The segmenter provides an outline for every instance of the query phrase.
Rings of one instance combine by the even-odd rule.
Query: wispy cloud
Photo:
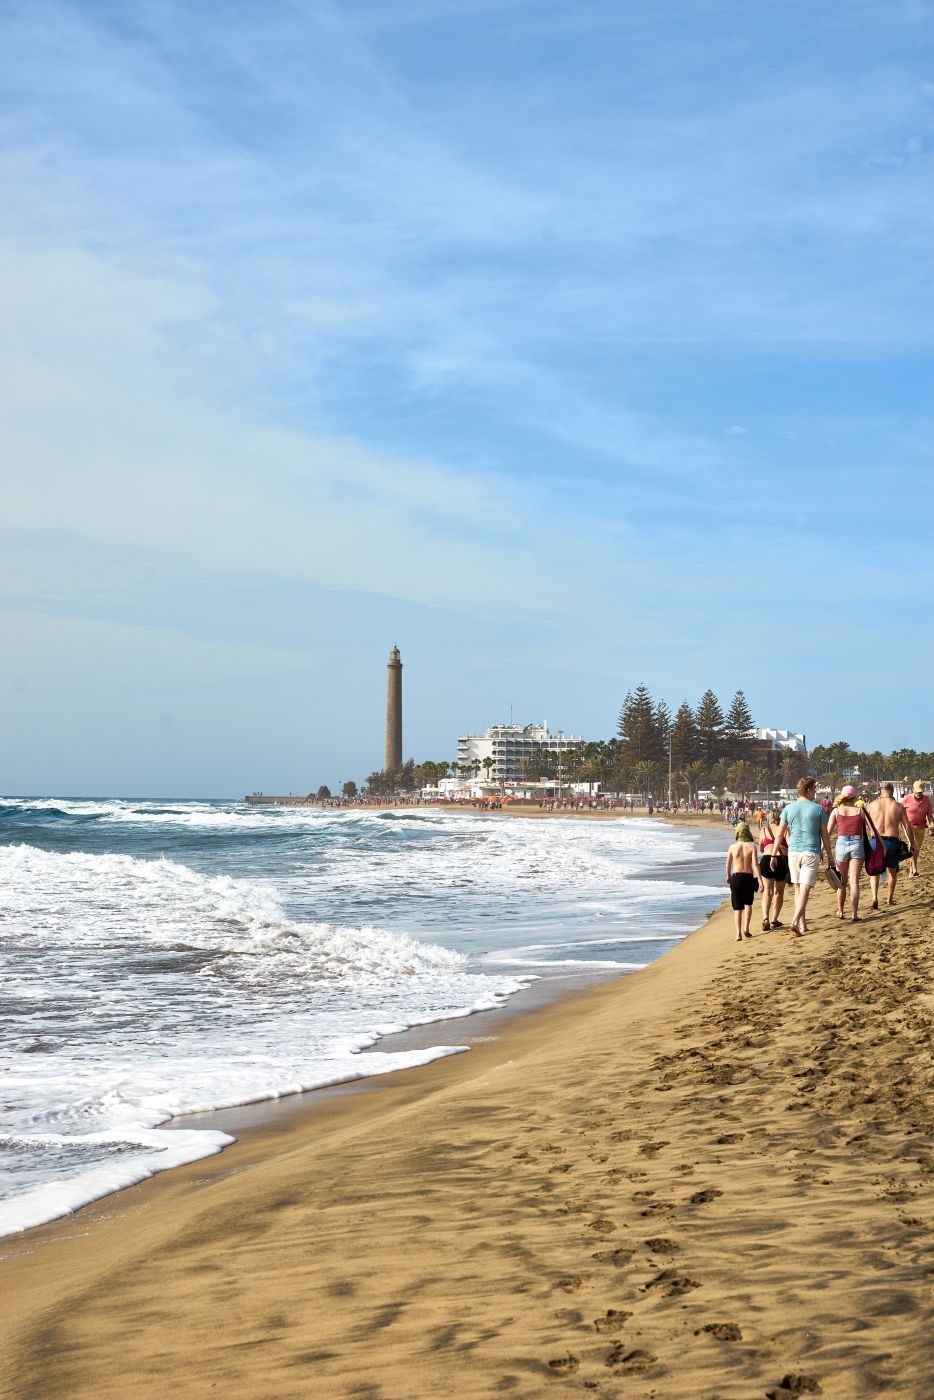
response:
[[[918,42],[931,7],[863,0],[830,17],[797,2],[757,14],[726,0],[675,0],[663,7],[483,0],[231,5],[223,13],[174,1],[39,0],[0,15],[5,90],[0,163],[0,381],[5,402],[4,589],[101,600],[103,561],[129,548],[161,576],[257,577],[367,593],[473,616],[479,635],[490,619],[520,618],[544,652],[558,632],[600,655],[607,626],[624,624],[631,648],[651,648],[660,626],[683,646],[714,616],[715,585],[702,579],[686,598],[667,566],[676,552],[691,560],[731,559],[749,547],[749,493],[735,489],[738,472],[782,480],[796,512],[784,554],[836,547],[823,521],[857,529],[867,498],[839,487],[883,457],[905,480],[928,469],[917,403],[899,411],[931,348],[931,96]],[[866,349],[895,364],[845,432],[841,387]],[[796,383],[794,411],[774,406],[771,384]],[[755,383],[746,371],[755,357],[769,367]],[[889,498],[873,510],[895,527]]]

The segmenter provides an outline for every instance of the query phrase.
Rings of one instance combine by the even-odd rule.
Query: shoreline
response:
[[[559,974],[538,978],[510,996],[503,1004],[443,1020],[430,1021],[382,1035],[375,1044],[358,1052],[363,1057],[387,1052],[443,1047],[465,1052],[500,1038],[506,1026],[606,983],[632,975],[628,970],[615,973],[604,968],[589,974]],[[442,1057],[407,1069],[390,1070],[322,1087],[229,1107],[181,1115],[160,1126],[160,1130],[168,1132],[198,1128],[229,1132],[239,1141],[241,1135],[270,1125],[296,1114],[314,1113],[322,1105],[336,1099],[374,1091],[396,1074],[419,1073],[446,1058]],[[0,1260],[4,1240],[12,1237],[0,1237]]]
[[[464,1055],[276,1103],[278,1121],[250,1128],[219,1156],[174,1169],[46,1226],[0,1240],[0,1285],[12,1339],[0,1375],[35,1396],[205,1395],[217,1386],[241,1397],[368,1394],[398,1400],[447,1394],[455,1365],[458,1395],[541,1394],[585,1388],[608,1395],[747,1397],[793,1372],[815,1376],[833,1396],[926,1394],[934,1369],[930,1346],[930,1269],[922,1250],[933,1222],[929,1045],[932,997],[916,964],[934,950],[926,881],[905,882],[895,911],[852,928],[828,918],[829,893],[819,889],[811,935],[763,934],[737,948],[726,906],[651,965],[522,1014],[496,1011],[502,1030]]]
[[[747,1397],[791,1374],[810,1376],[833,1396],[923,1395],[933,1371],[929,1263],[923,1249],[932,1220],[930,1109],[896,1067],[918,1064],[918,1038],[931,1030],[928,981],[906,975],[906,928],[923,915],[925,952],[933,945],[927,903],[914,887],[903,892],[904,907],[846,933],[828,916],[829,894],[818,890],[815,927],[805,940],[773,933],[736,947],[723,909],[656,963],[519,1019],[473,1052],[379,1079],[380,1093],[342,1098],[242,1139],[218,1157],[175,1170],[0,1247],[0,1283],[12,1330],[3,1372],[30,1396],[205,1395],[216,1386],[238,1396],[376,1395],[398,1400],[447,1394],[454,1365],[459,1395],[483,1397],[502,1389],[523,1397],[596,1387],[596,1394]],[[887,1018],[880,1049],[867,1058],[865,1007],[876,1004]],[[830,1038],[839,1066],[820,1049]]]
[[[358,803],[338,806],[299,799],[286,801],[250,802],[250,808],[310,809],[325,812],[351,812],[370,813],[395,812],[406,813],[435,812],[489,819],[516,817],[535,819],[610,820],[657,820],[693,828],[704,826],[722,828],[727,825],[724,815],[718,812],[661,811],[657,809],[650,814],[646,808],[624,809],[545,810],[534,803],[511,801],[495,811],[476,806],[472,802],[456,803],[425,802],[421,803]]]
[[[583,963],[572,972],[534,973],[530,982],[498,1005],[441,1020],[429,1021],[381,1036],[374,1044],[359,1052],[364,1057],[386,1052],[439,1047],[457,1047],[469,1052],[477,1043],[498,1038],[514,1018],[522,1018],[594,988],[632,976],[635,970],[626,966],[614,971],[602,966],[588,971]],[[296,1093],[198,1113],[183,1114],[160,1126],[159,1132],[199,1128],[223,1131],[235,1136],[297,1112],[314,1111],[317,1103],[378,1088],[381,1082],[399,1071],[392,1070]],[[513,816],[560,817],[624,817],[629,820],[639,814],[528,812],[517,811]],[[692,925],[677,941],[681,942],[727,904],[721,904],[705,913],[700,923]],[[469,810],[463,814],[473,817],[494,817],[502,814]],[[434,1060],[412,1070],[428,1069]],[[710,825],[706,822],[698,821],[693,829]],[[672,819],[670,824],[689,825]],[[717,826],[725,825],[718,816]]]
[[[495,1006],[422,1023],[383,1035],[358,1052],[363,1057],[398,1051],[437,1049],[437,1059],[471,1050],[478,1041],[495,1037],[513,1017],[520,1017],[587,988],[632,974],[633,968],[622,966],[616,971],[602,966],[589,971],[583,963],[576,971],[533,972],[530,982]],[[231,1106],[178,1114],[153,1128],[157,1134],[196,1131],[222,1133],[234,1138],[294,1114],[314,1110],[320,1104],[337,1097],[374,1090],[387,1077],[402,1070],[374,1071],[334,1083],[252,1100]],[[155,1170],[140,1179],[113,1187],[52,1219],[41,1221],[9,1234],[0,1233],[0,1252],[5,1241],[73,1218],[83,1210],[98,1206],[168,1172],[176,1172],[186,1165],[196,1167],[230,1151],[233,1140],[193,1158]],[[490,819],[507,814],[515,817],[653,821],[646,813],[611,811],[568,812],[519,809],[492,812],[453,803],[447,810],[464,817]],[[695,830],[710,825],[710,814],[671,814],[668,823]],[[387,806],[358,810],[404,812],[436,810],[429,807]],[[429,1059],[411,1069],[425,1068],[436,1060]],[[687,815],[697,820],[678,820]],[[716,826],[724,824],[718,815]],[[304,802],[294,805],[320,805]]]

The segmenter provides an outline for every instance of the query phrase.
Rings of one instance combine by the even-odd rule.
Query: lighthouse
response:
[[[387,667],[387,692],[385,772],[397,772],[402,766],[402,663],[398,647],[394,646],[391,650]]]

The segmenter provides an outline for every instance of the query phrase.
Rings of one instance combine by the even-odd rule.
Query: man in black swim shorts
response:
[[[759,886],[760,871],[756,847],[748,822],[739,822],[735,831],[735,840],[729,848],[726,861],[726,879],[730,889],[732,907],[734,914],[737,941],[751,937],[750,928],[753,902]]]

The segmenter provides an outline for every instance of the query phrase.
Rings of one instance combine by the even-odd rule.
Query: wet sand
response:
[[[251,1130],[222,1156],[173,1171],[57,1223],[0,1243],[0,1295],[6,1324],[0,1390],[11,1397],[331,1397],[387,1400],[579,1394],[707,1400],[820,1393],[843,1400],[883,1393],[920,1399],[934,1393],[934,1100],[931,1052],[934,873],[929,851],[922,879],[899,882],[899,906],[854,926],[832,919],[830,891],[818,888],[810,935],[795,940],[785,928],[736,945],[726,908],[651,967],[506,1022],[502,1034],[462,1055],[379,1080],[370,1092],[339,1095]]]

